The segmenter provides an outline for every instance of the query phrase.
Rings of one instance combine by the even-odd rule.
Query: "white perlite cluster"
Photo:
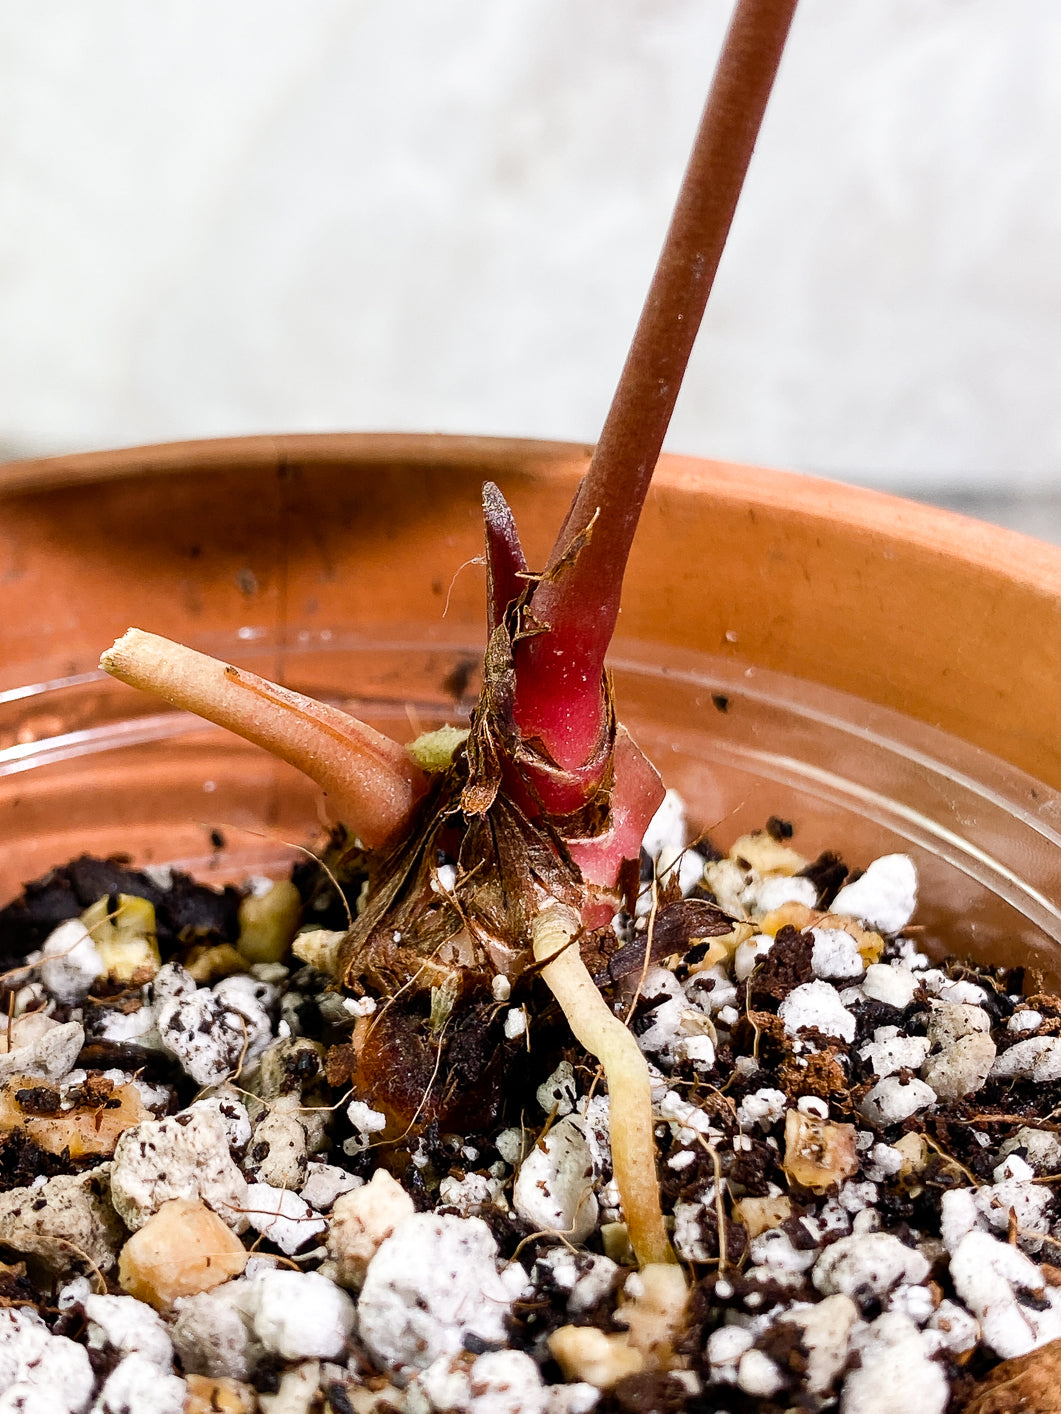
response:
[[[129,985],[112,1005],[92,992],[108,964],[89,929],[73,918],[45,940],[0,1044],[0,1085],[11,1106],[28,1097],[36,1136],[55,1124],[85,1172],[30,1178],[0,1193],[0,1238],[49,1282],[71,1340],[25,1307],[0,1307],[0,1414],[177,1414],[214,1408],[278,1414],[387,1405],[406,1414],[587,1414],[614,1390],[649,1407],[728,1407],[727,1398],[844,1414],[945,1414],[953,1375],[979,1347],[979,1362],[1023,1356],[1061,1337],[1061,1229],[1048,1176],[1061,1171],[1061,1138],[1032,1119],[1027,1099],[1061,1078],[1061,1000],[1005,993],[1000,977],[939,965],[903,934],[916,904],[917,876],[907,856],[887,855],[823,898],[819,873],[795,852],[783,828],[742,837],[724,859],[688,848],[682,802],[671,793],[648,835],[657,875],[621,929],[624,946],[646,943],[663,897],[711,892],[733,919],[729,933],[691,938],[684,954],[647,953],[611,996],[616,1015],[630,1018],[650,1087],[655,1138],[674,1247],[701,1287],[692,1309],[713,1313],[703,1329],[683,1335],[665,1291],[673,1267],[635,1272],[612,1162],[613,1097],[573,1048],[538,1056],[544,1033],[517,978],[492,987],[499,1033],[536,1068],[519,1113],[472,1136],[414,1125],[401,1138],[386,1095],[326,1082],[337,1038],[354,1051],[387,1013],[387,997],[343,998],[312,971],[270,961],[221,975],[190,954]],[[88,1073],[84,1046],[129,1047],[130,1066]],[[95,1136],[120,1107],[124,1121],[97,1154]],[[439,865],[440,891],[453,888],[452,865]],[[145,1056],[164,1080],[144,1081]]]

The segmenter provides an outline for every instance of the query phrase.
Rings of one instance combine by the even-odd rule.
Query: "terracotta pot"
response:
[[[317,820],[314,792],[285,767],[96,673],[97,654],[132,622],[335,700],[400,736],[466,712],[475,696],[485,613],[478,489],[486,476],[497,480],[513,504],[532,563],[543,559],[588,453],[587,447],[447,437],[333,435],[244,438],[60,458],[0,466],[0,897],[80,849],[132,852],[139,860],[179,860],[219,876],[268,865],[312,837]],[[1061,934],[1061,728],[1061,551],[1005,531],[881,495],[785,473],[664,457],[634,550],[613,658],[621,715],[719,843],[776,815],[791,819],[804,854],[834,847],[856,866],[885,850],[910,849],[923,872],[921,920],[932,945],[991,958],[1029,956],[1051,973]]]

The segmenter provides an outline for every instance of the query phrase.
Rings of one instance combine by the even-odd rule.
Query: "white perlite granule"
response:
[[[34,1414],[83,1414],[92,1397],[95,1381],[88,1355],[84,1347],[65,1337],[53,1335],[38,1315],[27,1308],[10,1307],[0,1309],[0,1407],[14,1414],[22,1409]]]
[[[338,1359],[354,1326],[354,1306],[349,1296],[332,1282],[317,1273],[273,1270],[260,1273],[244,1284],[239,1300],[242,1311],[250,1318],[254,1333],[265,1349],[284,1359]]]
[[[912,862],[907,855],[891,854],[879,858],[872,862],[858,880],[841,888],[831,906],[832,913],[858,919],[883,934],[898,934],[910,922],[916,906],[917,894],[917,874]]]
[[[517,1212],[536,1230],[559,1233],[576,1243],[584,1242],[597,1225],[598,1205],[592,1187],[593,1169],[592,1154],[581,1122],[572,1117],[566,1117],[552,1127],[524,1159],[516,1178],[513,1190],[513,1204]]]
[[[218,1114],[210,1109],[199,1109],[158,1121],[149,1121],[125,1131],[118,1140],[110,1180],[113,1205],[128,1227],[136,1232],[167,1200],[201,1198],[238,1233],[246,1229],[248,1219],[239,1211],[246,1203],[247,1181],[230,1156],[226,1127]]]
[[[816,1029],[826,1035],[850,1042],[855,1039],[856,1017],[842,1004],[834,987],[827,982],[817,980],[795,987],[781,1003],[778,1012],[788,1034],[797,1036],[802,1029]]]
[[[469,1334],[490,1345],[505,1343],[504,1319],[526,1280],[518,1265],[499,1273],[496,1243],[486,1224],[477,1218],[417,1214],[407,1219],[379,1248],[369,1265],[358,1305],[359,1336],[382,1367],[396,1374],[425,1368],[442,1355],[456,1355]]]

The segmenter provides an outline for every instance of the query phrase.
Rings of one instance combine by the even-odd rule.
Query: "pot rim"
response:
[[[590,444],[525,438],[408,432],[334,432],[318,433],[260,434],[169,442],[12,461],[0,465],[0,496],[131,478],[154,477],[205,470],[248,469],[257,466],[281,467],[286,463],[321,466],[352,462],[369,465],[399,460],[409,465],[459,465],[493,477],[515,469],[572,478],[581,473],[593,451]],[[653,483],[687,495],[710,494],[720,500],[793,513],[808,520],[826,520],[887,539],[898,538],[932,552],[977,564],[1030,586],[1061,603],[1061,548],[1019,532],[877,490],[800,472],[666,452],[661,455]]]
[[[668,454],[662,458],[633,547],[616,641],[641,638],[818,683],[948,732],[1061,791],[1061,741],[1054,704],[1061,699],[1061,549],[1012,531],[879,492],[796,473]],[[6,502],[11,556],[17,557],[20,533],[43,549],[54,541],[56,526],[65,523],[83,548],[82,517],[106,526],[124,511],[123,480],[149,492],[170,482],[184,497],[211,496],[229,478],[246,486],[261,476],[264,499],[279,507],[274,487],[299,471],[335,479],[345,496],[390,517],[400,507],[409,565],[419,565],[434,556],[442,539],[473,545],[481,534],[478,483],[495,478],[510,497],[527,546],[547,547],[592,449],[584,444],[431,434],[333,433],[223,438],[38,459],[0,466],[0,505]],[[409,586],[394,580],[391,541],[373,544],[371,515],[350,548],[368,575],[383,573],[393,603],[409,607]],[[128,592],[121,556],[111,552],[91,570],[118,599]],[[66,592],[47,578],[14,585],[13,614],[28,595],[81,593],[77,579]],[[424,511],[447,498],[444,526],[427,523]],[[231,508],[239,528],[245,502],[237,496]],[[178,623],[175,638],[197,630]]]

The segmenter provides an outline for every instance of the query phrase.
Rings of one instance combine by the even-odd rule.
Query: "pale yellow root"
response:
[[[160,636],[131,628],[101,657],[100,666],[111,675],[230,730],[300,769],[326,791],[331,816],[350,827],[367,847],[377,847],[408,822],[416,801],[426,788],[426,778],[401,745],[345,713]]]
[[[532,925],[532,942],[535,959],[542,964],[542,976],[558,1000],[577,1040],[602,1063],[609,1088],[613,1169],[631,1244],[640,1266],[676,1261],[664,1228],[656,1169],[654,1130],[648,1067],[632,1033],[611,1012],[581,958],[575,938],[581,923],[576,911],[556,903],[543,909]]]

